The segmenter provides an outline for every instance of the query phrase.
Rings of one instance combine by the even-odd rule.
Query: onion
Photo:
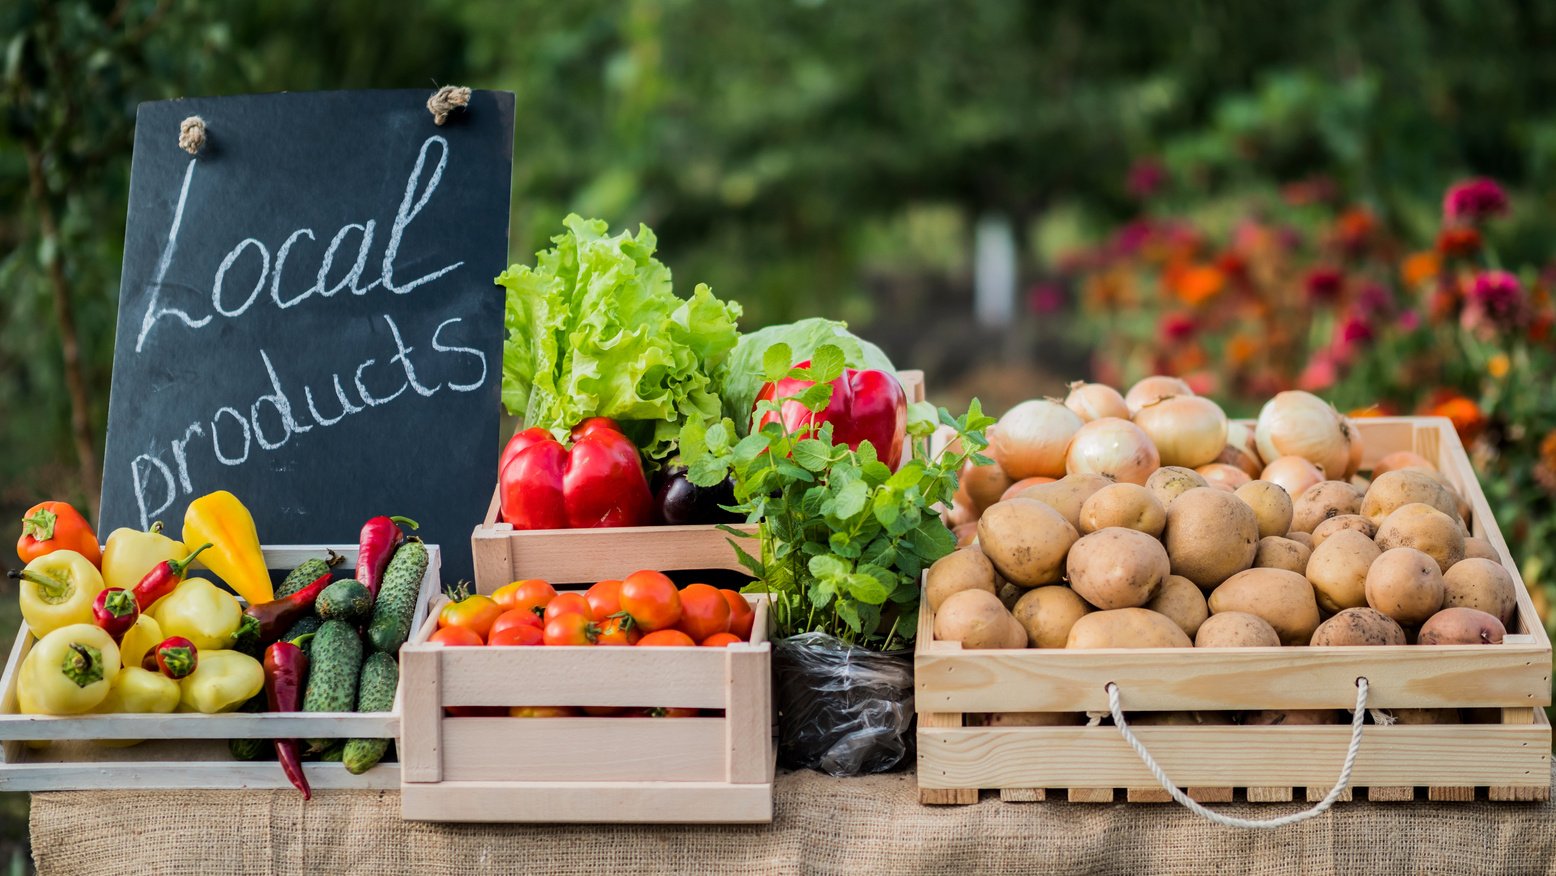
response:
[[[1265,465],[1258,452],[1253,430],[1240,421],[1229,421],[1226,445],[1218,456],[1216,462],[1229,464],[1240,468],[1252,478],[1257,478]]]
[[[1070,441],[1083,424],[1080,417],[1061,403],[1050,399],[1024,401],[1008,411],[999,421],[989,437],[992,456],[1007,475],[1016,480],[1036,476],[1059,477],[1065,475],[1065,453]]]
[[[1381,458],[1374,466],[1372,474],[1374,479],[1390,471],[1405,469],[1420,469],[1435,474],[1439,471],[1437,467],[1424,457],[1411,451],[1402,450],[1390,453]]]
[[[1069,385],[1069,393],[1064,402],[1065,406],[1076,413],[1083,420],[1088,422],[1104,417],[1114,417],[1126,419],[1130,418],[1130,410],[1123,397],[1117,390],[1105,384],[1076,381]]]
[[[1262,458],[1272,461],[1284,456],[1299,456],[1308,460],[1318,467],[1327,478],[1342,479],[1350,465],[1354,428],[1331,405],[1314,395],[1301,391],[1285,391],[1278,394],[1263,406],[1255,427],[1256,444]]]
[[[956,539],[956,546],[958,549],[969,546],[975,542],[977,537],[977,523],[966,523],[958,526],[953,529],[953,534]]]
[[[1012,481],[999,466],[994,464],[976,465],[969,459],[964,465],[960,474],[959,489],[958,495],[970,499],[973,506],[979,509],[985,509],[999,500],[1004,492],[1010,487]]]
[[[1263,469],[1260,479],[1272,482],[1284,488],[1294,501],[1306,489],[1325,480],[1322,472],[1310,460],[1297,456],[1285,456],[1276,459]]]
[[[1193,396],[1194,392],[1183,380],[1173,377],[1156,375],[1144,378],[1132,386],[1124,397],[1126,405],[1131,415],[1137,412],[1147,404],[1169,396]]]
[[[1203,477],[1213,487],[1229,491],[1234,491],[1240,486],[1251,481],[1252,477],[1244,470],[1237,466],[1225,463],[1217,462],[1196,467],[1195,471]]]
[[[1344,476],[1347,480],[1356,475],[1360,468],[1364,452],[1364,446],[1360,436],[1360,432],[1353,421],[1348,417],[1342,417],[1342,421],[1350,439],[1350,449],[1347,468]]]
[[[1193,468],[1213,462],[1225,447],[1228,421],[1220,406],[1208,398],[1186,395],[1166,397],[1145,405],[1134,414],[1133,422],[1143,430],[1157,447],[1163,465]]]
[[[1036,477],[1025,478],[1012,484],[1004,493],[1000,498],[1000,502],[1014,497],[1027,488],[1046,483],[1054,482],[1056,478],[1038,476]]]
[[[1118,481],[1144,485],[1146,479],[1161,465],[1157,449],[1147,434],[1132,422],[1120,418],[1104,417],[1086,424],[1076,433],[1066,456],[1067,473],[1094,473],[1109,476]]]
[[[959,526],[977,522],[980,516],[979,512],[969,504],[964,504],[962,498],[954,499],[950,508],[942,512],[942,521],[949,528],[954,529]]]

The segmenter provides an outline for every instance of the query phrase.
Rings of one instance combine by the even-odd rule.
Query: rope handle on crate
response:
[[[1111,714],[1119,731],[1160,784],[1175,801],[1204,818],[1223,826],[1262,829],[1273,829],[1311,819],[1328,811],[1346,791],[1349,786],[1354,765],[1361,745],[1369,684],[1365,676],[1356,679],[1358,694],[1352,722],[1352,734],[1338,780],[1323,799],[1309,809],[1272,819],[1256,820],[1236,818],[1210,810],[1191,798],[1177,787],[1128,726],[1122,709],[1118,684],[1109,681],[1106,686]]]

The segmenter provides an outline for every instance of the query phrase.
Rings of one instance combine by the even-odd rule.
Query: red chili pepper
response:
[[[97,595],[93,608],[93,616],[95,624],[107,632],[117,644],[136,621],[140,612],[133,593],[122,588],[107,588]]]
[[[619,429],[615,421],[598,416],[584,421],[572,429],[570,448],[560,443],[546,429],[535,427],[516,433],[505,449],[499,462],[502,519],[521,530],[647,525],[653,521],[653,504],[637,448]]]
[[[376,598],[382,576],[395,550],[405,539],[405,534],[399,526],[404,525],[414,530],[420,527],[415,520],[397,516],[377,516],[369,520],[363,525],[359,538],[359,551],[355,574],[357,579],[364,584],[370,593]]]
[[[273,712],[295,712],[300,711],[309,658],[296,642],[276,642],[268,647],[264,654],[265,691],[269,710]],[[311,799],[311,790],[301,764],[299,744],[297,739],[275,739],[274,744],[280,765],[291,783],[301,791],[305,800]],[[309,636],[302,636],[297,641],[305,640]]]
[[[182,580],[189,566],[200,553],[212,547],[212,543],[205,543],[182,560],[164,561],[158,564],[142,578],[133,591],[138,608],[143,611],[174,590]]]
[[[833,425],[833,441],[857,449],[862,440],[869,440],[881,461],[895,470],[901,459],[906,431],[907,405],[906,395],[897,377],[885,371],[845,369],[841,376],[832,382],[833,392],[827,407],[819,412],[812,412],[796,401],[784,402],[780,416],[770,413],[764,415],[753,429],[778,420],[789,433],[810,433],[826,422]],[[766,383],[758,393],[757,402],[791,398],[813,385],[813,381],[785,378],[774,383]],[[808,360],[794,366],[798,368],[810,367]]]
[[[319,594],[332,583],[332,573],[326,572],[311,583],[291,595],[267,603],[247,606],[245,614],[259,622],[259,639],[263,642],[273,642],[285,634],[289,628],[311,610]]]
[[[174,636],[167,638],[146,653],[142,666],[147,670],[160,672],[171,679],[178,680],[186,677],[194,672],[198,664],[198,648],[187,638]]]

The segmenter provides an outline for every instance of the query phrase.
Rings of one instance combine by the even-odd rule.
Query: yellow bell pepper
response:
[[[180,636],[189,639],[200,651],[203,660],[204,651],[231,648],[244,616],[242,608],[236,598],[206,579],[190,578],[179,584],[175,590],[151,606],[150,613],[164,637]]]
[[[252,606],[274,600],[273,585],[263,557],[253,518],[250,513],[231,492],[218,491],[193,500],[186,510],[182,536],[186,544],[200,545],[208,542],[214,546],[202,554],[199,560]]]
[[[102,573],[106,587],[133,590],[146,574],[161,562],[181,560],[188,553],[182,543],[161,533],[162,525],[160,521],[153,525],[150,531],[141,531],[128,528],[115,529],[109,536],[102,554]]]
[[[260,662],[245,654],[230,650],[200,651],[195,671],[178,682],[181,688],[180,710],[210,714],[235,711],[264,688],[264,671]]]
[[[58,628],[35,643],[20,668],[18,680],[18,705],[24,713],[50,715],[72,715],[84,713],[96,707],[108,696],[113,682],[120,671],[120,654],[111,636],[93,624],[73,624]]]
[[[138,616],[134,625],[124,634],[119,644],[122,662],[125,667],[141,667],[145,655],[166,638],[159,625],[151,614],[143,613]]]
[[[107,697],[91,711],[100,714],[123,713],[127,714],[172,713],[181,701],[181,689],[178,682],[158,672],[148,671],[137,666],[123,668],[112,683]],[[111,747],[127,747],[137,744],[142,740],[130,739],[97,739],[99,744]]]
[[[68,550],[58,550],[34,559],[20,572],[10,572],[10,577],[20,579],[20,606],[22,615],[35,636],[42,637],[62,627],[73,624],[91,624],[93,620],[93,603],[104,587],[103,579],[95,566],[82,554]]]

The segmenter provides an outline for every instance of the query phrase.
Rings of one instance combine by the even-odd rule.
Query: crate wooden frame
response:
[[[920,617],[915,659],[919,787],[923,803],[976,803],[980,789],[995,789],[1008,800],[1042,800],[1055,791],[1075,802],[1152,802],[1170,800],[1114,727],[963,727],[966,712],[1107,712],[1107,683],[1118,683],[1125,714],[1140,711],[1354,708],[1356,677],[1369,678],[1369,708],[1482,708],[1494,711],[1496,723],[1366,726],[1351,785],[1373,800],[1409,800],[1423,787],[1428,800],[1472,800],[1480,789],[1491,800],[1543,800],[1549,798],[1551,727],[1541,706],[1551,705],[1551,645],[1452,424],[1445,418],[1394,417],[1357,419],[1364,446],[1363,471],[1389,452],[1409,449],[1433,461],[1470,504],[1472,534],[1489,540],[1518,585],[1517,616],[1503,645],[1300,648],[1025,650],[963,650],[958,643],[932,640],[933,616],[926,603]],[[1238,788],[1255,802],[1321,798],[1337,775],[1351,732],[1339,726],[1141,726],[1134,731],[1170,776],[1200,800],[1230,800]]]
[[[17,714],[16,676],[22,661],[36,641],[23,621],[0,681],[0,739],[4,745],[0,764],[0,791],[42,791],[120,789],[275,789],[292,787],[277,763],[270,761],[239,762],[228,753],[226,739],[398,737],[404,692],[404,673],[391,711],[367,713],[327,713],[127,714],[74,716],[42,716]],[[382,763],[356,777],[338,763],[306,761],[303,769],[313,789],[398,789],[400,764]],[[280,545],[263,547],[266,564],[272,570],[288,570],[306,560],[332,551],[344,558],[336,570],[355,570],[357,545],[310,546]],[[420,628],[440,584],[441,549],[428,544],[429,564],[421,585],[414,622]],[[87,740],[146,740],[132,747],[108,747]],[[50,740],[53,744],[43,751],[29,747],[27,740]]]
[[[557,581],[591,580],[598,568],[618,566],[620,557],[631,557],[632,568],[673,569],[742,569],[729,542],[730,535],[714,525],[648,526],[601,529],[515,530],[510,524],[497,521],[501,494],[496,487],[483,522],[473,530],[471,543],[476,584],[480,592],[490,592],[511,581],[526,577]],[[925,373],[916,369],[896,372],[911,403],[924,400]],[[741,524],[734,527],[755,536],[757,526]]]

